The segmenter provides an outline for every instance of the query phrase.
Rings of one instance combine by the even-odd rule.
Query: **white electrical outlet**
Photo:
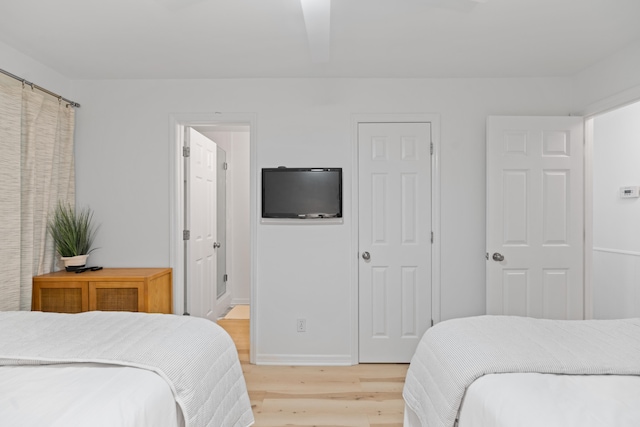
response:
[[[297,319],[297,332],[306,332],[306,319]]]

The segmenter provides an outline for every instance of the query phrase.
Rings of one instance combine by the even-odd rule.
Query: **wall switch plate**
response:
[[[306,332],[306,319],[297,319],[297,332]]]
[[[627,187],[620,187],[620,197],[623,198],[639,198],[640,196],[640,187],[636,186],[631,186]]]

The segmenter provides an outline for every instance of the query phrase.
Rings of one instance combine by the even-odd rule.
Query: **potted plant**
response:
[[[52,216],[48,222],[48,230],[53,239],[56,250],[60,256],[67,270],[74,270],[85,266],[88,255],[95,249],[92,248],[96,233],[97,228],[93,223],[93,212],[88,208],[83,208],[79,213],[69,203],[59,202]]]

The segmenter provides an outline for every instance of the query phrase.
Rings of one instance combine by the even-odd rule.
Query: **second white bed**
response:
[[[458,417],[458,427],[606,427],[610,426],[623,427],[637,427],[640,422],[640,376],[604,375],[562,375],[527,373],[486,374],[472,383],[467,389]]]
[[[558,426],[603,427],[640,426],[640,319],[565,321],[506,316],[481,316],[445,321],[429,329],[421,340],[407,372],[403,395],[406,404],[405,427],[500,427]]]

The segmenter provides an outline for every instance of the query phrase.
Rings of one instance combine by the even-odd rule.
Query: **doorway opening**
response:
[[[588,297],[585,302],[586,318],[605,319],[638,317],[640,313],[640,295],[637,291],[637,284],[640,277],[640,246],[636,238],[640,232],[636,219],[640,211],[640,173],[636,165],[640,158],[640,147],[637,143],[640,133],[640,127],[637,118],[640,113],[640,101],[636,101],[592,116],[586,120],[588,157],[586,162],[589,169],[586,177],[589,199],[586,204],[585,215],[587,222],[587,239],[585,254]]]
[[[229,311],[232,306],[249,304],[250,286],[250,237],[249,233],[250,193],[249,182],[250,160],[250,126],[242,124],[218,124],[212,125],[189,126],[217,146],[214,160],[217,181],[211,190],[216,196],[215,222],[214,227],[215,265],[212,269],[216,271],[213,281],[215,285],[213,291],[215,298],[215,318],[220,319]],[[193,197],[184,205],[187,212],[200,208],[202,202]],[[191,152],[191,162],[195,161],[193,152]],[[190,256],[187,252],[187,263]],[[194,284],[193,278],[190,283]]]
[[[235,305],[246,305],[250,307],[251,318],[255,319],[255,308],[252,304],[254,289],[256,224],[255,129],[256,120],[254,114],[179,114],[170,116],[171,178],[170,193],[171,213],[171,246],[170,263],[174,273],[174,313],[206,317],[216,321],[224,316]],[[202,148],[190,146],[190,135],[195,135],[207,144],[211,142],[213,148],[200,162],[205,164],[209,163],[216,171],[206,184],[196,184],[197,178],[191,169],[195,157]],[[206,277],[200,274],[205,268],[206,256],[198,261],[196,255],[200,248],[212,249],[208,261],[206,284],[209,288],[204,292],[198,288],[198,281]],[[209,228],[200,226],[200,230],[194,234],[190,229],[208,221]],[[203,201],[211,193],[216,193],[213,204]],[[208,236],[209,241],[199,240],[198,233]],[[254,326],[251,320],[250,333],[252,343]],[[190,196],[193,191],[201,191],[201,196]],[[197,306],[203,297],[209,301]],[[195,211],[201,218],[193,217]],[[216,235],[210,235],[212,229]]]

